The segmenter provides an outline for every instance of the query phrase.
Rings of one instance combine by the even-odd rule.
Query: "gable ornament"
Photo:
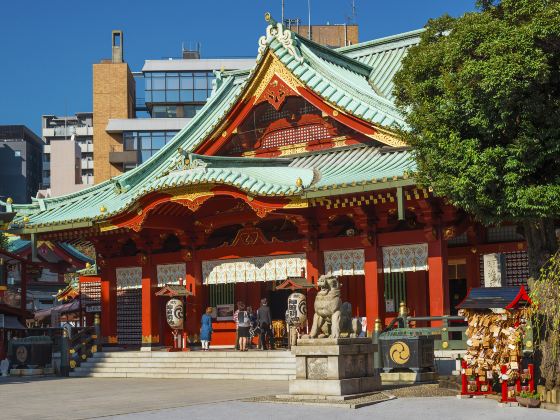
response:
[[[258,42],[259,46],[258,51],[258,59],[260,59],[264,53],[269,43],[273,38],[277,39],[288,52],[292,56],[300,63],[304,60],[298,48],[297,43],[293,37],[292,32],[288,29],[284,28],[283,24],[275,21],[268,12],[265,15],[265,20],[270,23],[266,29],[266,35],[261,36]]]

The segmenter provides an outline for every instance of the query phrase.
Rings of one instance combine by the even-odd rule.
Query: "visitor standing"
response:
[[[207,307],[205,312],[202,316],[201,321],[200,338],[202,345],[202,351],[209,351],[209,345],[211,340],[212,328],[212,317],[211,315],[213,311],[213,307]]]
[[[237,303],[237,309],[234,314],[234,320],[236,323],[237,331],[237,335],[239,339],[239,351],[247,351],[247,345],[249,336],[250,320],[249,314],[246,310],[246,305],[241,301]]]
[[[269,341],[270,349],[273,349],[274,345],[274,341],[271,329],[271,316],[270,309],[267,304],[267,299],[263,298],[261,301],[261,305],[257,311],[257,323],[260,329],[260,349],[263,350],[266,348],[266,340],[268,336]]]

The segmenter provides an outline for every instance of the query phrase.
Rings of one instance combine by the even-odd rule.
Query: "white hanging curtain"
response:
[[[142,276],[142,267],[122,267],[120,268],[116,268],[116,277],[117,289],[130,289],[141,288]]]
[[[301,276],[302,269],[306,267],[306,261],[305,254],[288,254],[290,255],[253,257],[240,259],[214,260],[202,261],[203,284],[234,283],[244,282],[284,280],[290,277],[296,277]]]
[[[177,264],[165,264],[157,265],[157,273],[158,287],[163,287],[167,284],[179,284],[179,278],[186,279],[186,263],[179,263]]]
[[[350,275],[364,275],[364,264],[365,258],[363,249],[354,249],[350,250],[324,251],[324,265],[325,273],[337,276]]]
[[[428,243],[422,243],[420,244],[416,244],[396,246],[383,247],[383,270],[385,273],[414,271],[428,271]]]

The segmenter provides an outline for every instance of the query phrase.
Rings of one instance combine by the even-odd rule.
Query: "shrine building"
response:
[[[270,19],[265,35],[259,39],[257,60],[250,71],[218,71],[213,91],[205,106],[166,146],[139,167],[84,190],[64,196],[33,200],[32,204],[1,203],[7,212],[18,213],[8,230],[32,241],[55,242],[90,241],[96,248],[96,270],[80,279],[100,291],[101,327],[106,343],[127,346],[172,345],[172,333],[165,320],[165,298],[155,295],[163,286],[184,283],[187,290],[186,333],[196,338],[202,313],[208,305],[217,309],[212,345],[234,345],[235,329],[231,314],[234,302],[242,301],[256,309],[262,297],[268,297],[273,319],[284,319],[288,291],[277,287],[290,278],[315,284],[321,274],[333,274],[341,278],[343,299],[351,303],[354,316],[364,318],[370,333],[377,317],[387,323],[397,314],[400,302],[405,302],[413,316],[436,316],[454,313],[454,306],[465,297],[468,288],[484,284],[484,254],[504,254],[508,285],[527,279],[526,242],[511,226],[483,227],[428,188],[415,185],[413,154],[397,133],[408,126],[394,104],[392,79],[409,47],[418,43],[420,30],[333,50],[319,45],[287,29]],[[315,289],[308,289],[308,307],[312,308]]]

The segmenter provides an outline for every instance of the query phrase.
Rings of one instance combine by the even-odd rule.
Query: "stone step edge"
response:
[[[133,373],[129,374],[125,373],[82,373],[70,372],[70,377],[93,377],[116,378],[135,378],[172,379],[224,379],[237,380],[241,379],[246,380],[290,380],[295,378],[295,375],[288,375],[284,374],[280,375],[256,375],[252,374],[248,375],[230,374],[171,374],[167,373],[163,374],[139,374]]]

